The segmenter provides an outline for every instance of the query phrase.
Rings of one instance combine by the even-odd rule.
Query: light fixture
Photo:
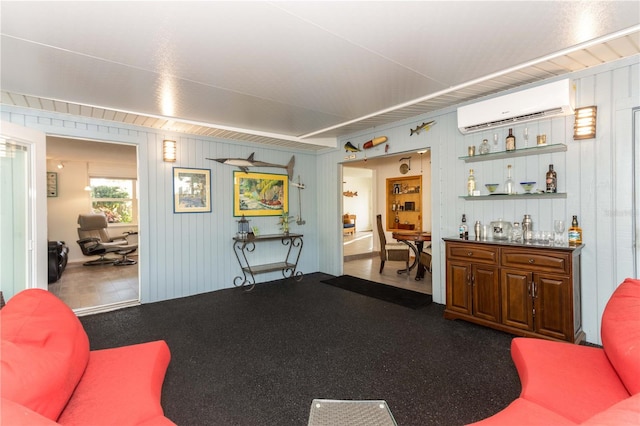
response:
[[[163,161],[168,162],[175,162],[177,158],[177,148],[176,141],[172,140],[163,140]]]
[[[589,107],[577,108],[575,111],[574,134],[574,140],[595,138],[596,134],[596,126],[597,106],[591,106]]]
[[[60,161],[57,165],[56,167],[59,169],[63,169],[64,167],[64,166],[63,162]]]

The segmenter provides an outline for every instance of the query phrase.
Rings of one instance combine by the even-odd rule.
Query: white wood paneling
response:
[[[318,271],[317,202],[314,194],[316,178],[316,157],[305,152],[277,150],[260,146],[256,147],[218,139],[175,134],[105,122],[87,117],[74,117],[9,106],[2,110],[2,118],[20,125],[37,129],[51,135],[134,144],[138,147],[140,195],[140,263],[141,299],[143,303],[182,297],[233,286],[233,278],[241,273],[230,244],[237,229],[232,207],[232,175],[235,168],[204,159],[224,157],[246,157],[253,151],[256,159],[277,164],[286,164],[292,155],[296,156],[295,173],[308,188],[303,193],[305,226],[292,226],[292,231],[305,234],[303,249],[298,268],[305,273]],[[212,213],[173,214],[173,166],[212,169]],[[175,139],[178,143],[178,160],[175,164],[162,162],[162,139]],[[249,218],[266,234],[279,231],[276,217]],[[256,263],[280,254],[275,249],[256,253]],[[257,281],[262,282],[282,278],[279,273],[257,275]],[[290,204],[292,213],[297,213],[297,192],[290,191]],[[255,171],[278,173],[278,169],[264,168]]]
[[[553,230],[553,220],[563,218],[569,223],[573,214],[577,215],[584,232],[585,247],[582,253],[582,309],[583,327],[589,342],[600,343],[600,319],[606,303],[614,290],[624,278],[633,274],[633,244],[631,232],[633,225],[631,201],[632,187],[632,163],[631,120],[633,107],[639,108],[638,86],[640,79],[638,57],[576,73],[570,76],[577,85],[577,106],[598,105],[598,130],[596,139],[573,141],[573,116],[548,119],[513,127],[521,147],[523,127],[529,127],[530,144],[535,143],[535,135],[545,133],[549,143],[567,143],[567,152],[478,163],[464,163],[459,157],[464,156],[468,145],[478,145],[484,137],[492,141],[493,132],[462,136],[458,131],[454,109],[443,110],[440,115],[421,116],[374,130],[379,134],[392,134],[390,141],[395,151],[405,150],[414,142],[397,129],[407,130],[415,123],[435,118],[438,122],[425,136],[432,148],[433,228],[433,248],[434,266],[433,285],[434,302],[445,303],[443,244],[439,242],[441,237],[455,235],[462,212],[466,214],[470,223],[478,219],[485,223],[498,218],[521,221],[524,213],[532,215],[537,230]],[[458,197],[465,193],[468,168],[475,168],[477,182],[481,186],[489,180],[502,184],[506,176],[506,166],[510,163],[514,164],[516,181],[535,179],[541,187],[544,182],[544,174],[551,162],[558,173],[559,191],[568,193],[566,199],[542,200],[466,201]],[[339,146],[348,140],[354,141],[369,135],[363,132],[346,136],[339,141]],[[499,141],[504,141],[507,129],[497,129]],[[333,159],[340,163],[342,152],[336,152]],[[370,157],[385,154],[371,152]]]

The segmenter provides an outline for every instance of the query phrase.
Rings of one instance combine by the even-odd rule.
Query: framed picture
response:
[[[283,211],[288,211],[288,175],[261,173],[246,173],[242,171],[234,171],[234,216],[278,216],[282,215]]]
[[[191,213],[212,212],[211,199],[211,171],[206,169],[182,168],[174,167],[173,170],[174,212],[175,213]]]

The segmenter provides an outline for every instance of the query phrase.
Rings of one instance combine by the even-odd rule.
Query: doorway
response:
[[[57,182],[57,193],[47,198],[47,208],[48,240],[53,241],[64,241],[69,250],[67,266],[57,281],[49,283],[48,289],[60,298],[79,315],[99,312],[139,304],[140,296],[138,254],[139,249],[126,256],[137,263],[118,266],[114,263],[86,266],[86,262],[95,260],[97,256],[86,256],[78,243],[78,218],[80,214],[102,212],[109,218],[107,231],[110,237],[127,238],[130,244],[137,244],[138,218],[138,196],[137,145],[47,136],[47,173],[55,173]],[[116,259],[120,257],[114,252],[105,257]]]
[[[415,281],[415,268],[410,275],[398,274],[397,270],[403,268],[399,262],[387,262],[380,273],[379,240],[375,222],[376,214],[385,214],[387,198],[386,191],[386,179],[402,176],[422,175],[422,230],[431,231],[431,158],[429,148],[414,151],[401,153],[389,156],[370,158],[366,160],[344,163],[342,169],[342,208],[343,220],[346,214],[356,212],[356,229],[353,236],[343,230],[343,273],[372,281],[425,293],[432,295],[431,274],[426,272],[424,280]],[[386,233],[387,241],[392,242],[391,233]],[[370,181],[370,188],[366,187]]]

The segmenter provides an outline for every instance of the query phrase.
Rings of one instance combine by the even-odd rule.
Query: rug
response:
[[[364,295],[400,305],[413,309],[417,309],[429,305],[432,301],[432,295],[417,292],[371,281],[347,275],[343,275],[334,278],[323,280],[320,282]]]

